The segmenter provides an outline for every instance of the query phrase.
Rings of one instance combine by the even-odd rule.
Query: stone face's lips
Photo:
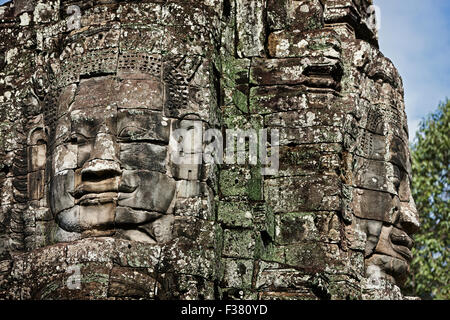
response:
[[[120,177],[113,177],[97,181],[85,181],[76,187],[74,191],[70,193],[75,199],[75,204],[80,205],[88,206],[89,205],[97,205],[112,202],[117,200],[118,196],[119,189],[119,185]]]
[[[407,233],[401,230],[394,228],[393,229],[389,236],[392,244],[392,248],[398,253],[402,255],[407,261],[411,261],[412,259],[412,255],[411,250],[414,245],[414,243],[413,239],[408,236]]]
[[[104,192],[102,193],[91,193],[83,195],[82,197],[76,200],[76,204],[81,205],[87,206],[92,205],[99,205],[111,202],[116,201],[118,197],[118,193],[116,192]]]
[[[406,232],[393,226],[383,226],[380,234],[378,243],[375,250],[377,253],[393,257],[405,261],[405,263],[409,263],[412,259],[411,247],[413,247],[414,241],[410,238]]]
[[[407,262],[409,262],[411,261],[413,257],[411,251],[411,250],[404,246],[398,246],[393,244],[392,246],[394,250],[398,253],[403,257],[405,258]]]
[[[115,178],[111,178],[96,182],[91,182],[87,181],[80,184],[75,189],[71,194],[75,199],[79,199],[85,195],[90,194],[98,194],[108,192],[113,192],[117,193],[119,188],[118,183],[119,185],[119,180],[116,176]]]
[[[394,228],[390,234],[390,238],[393,244],[404,246],[411,250],[414,245],[414,240],[407,235],[407,233],[401,230],[397,229]]]

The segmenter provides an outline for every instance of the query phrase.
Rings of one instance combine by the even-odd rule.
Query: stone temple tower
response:
[[[392,62],[379,52],[372,0],[13,0],[0,7],[0,298],[8,299],[403,299],[400,288],[408,273],[414,232],[419,228],[418,215],[410,191],[411,169],[402,81]]]

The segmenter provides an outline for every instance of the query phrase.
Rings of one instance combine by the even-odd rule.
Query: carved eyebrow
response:
[[[124,130],[125,131],[127,129],[134,128],[132,129],[137,129],[141,131],[142,131],[142,133],[138,135],[140,136],[148,132],[149,130],[150,129],[146,129],[140,126],[136,125],[132,123],[132,124],[124,126],[120,131],[119,130],[118,136],[121,136]]]
[[[73,141],[75,137],[76,138],[82,138],[80,139],[85,140],[87,141],[93,138],[94,137],[88,137],[83,134],[79,132],[72,132],[67,139],[67,141]]]
[[[73,134],[77,134],[87,139],[93,138],[96,134],[99,122],[94,119],[90,119],[82,118],[80,119],[71,119],[71,129],[69,133],[70,138]]]
[[[148,126],[148,119],[145,117],[149,115],[141,114],[136,114],[125,112],[118,117],[117,122],[117,133],[122,132],[122,130],[128,127],[135,127],[139,128],[143,130],[147,130],[149,129],[145,127]]]

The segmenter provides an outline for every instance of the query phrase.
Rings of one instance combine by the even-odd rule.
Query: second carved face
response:
[[[365,142],[362,147],[366,151],[355,157],[355,172],[357,188],[353,191],[353,211],[367,237],[365,249],[366,263],[366,276],[371,277],[384,277],[397,284],[402,284],[407,276],[412,258],[411,248],[415,245],[412,236],[419,229],[419,216],[411,192],[411,167],[407,141],[407,134],[400,126],[385,122],[384,126],[390,126],[388,134],[383,134],[382,130],[377,133],[376,130],[368,130],[365,135]]]

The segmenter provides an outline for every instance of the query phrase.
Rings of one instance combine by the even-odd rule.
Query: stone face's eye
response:
[[[72,133],[69,139],[69,142],[73,144],[83,144],[87,142],[88,140],[88,138],[83,135],[79,133]]]
[[[392,182],[396,190],[398,191],[398,190],[400,186],[400,181],[401,181],[399,177],[397,176],[391,176],[390,179]]]
[[[147,132],[143,129],[135,126],[127,126],[120,131],[119,136],[121,138],[128,138],[130,139],[137,138],[145,134]]]

